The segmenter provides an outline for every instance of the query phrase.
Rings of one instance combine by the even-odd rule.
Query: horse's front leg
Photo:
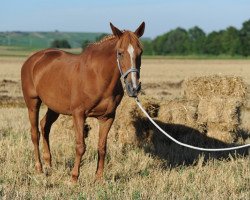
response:
[[[76,155],[75,160],[74,167],[72,171],[72,182],[77,182],[79,175],[79,171],[81,159],[84,153],[85,153],[86,147],[84,139],[84,134],[85,136],[84,129],[84,125],[85,119],[84,112],[75,112],[73,115],[73,119],[75,130],[76,138]]]
[[[111,117],[103,119],[99,119],[99,134],[98,151],[98,160],[96,174],[96,180],[101,180],[103,176],[104,163],[106,152],[107,136],[110,129],[112,125],[114,120],[114,116]]]

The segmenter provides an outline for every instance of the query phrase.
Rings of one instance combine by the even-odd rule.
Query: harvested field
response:
[[[138,109],[133,99],[126,97],[122,102],[117,112],[117,116],[108,138],[108,152],[105,169],[105,182],[101,184],[93,183],[97,157],[98,122],[94,119],[88,119],[86,127],[89,133],[86,139],[87,150],[83,158],[80,177],[78,186],[70,187],[66,183],[69,179],[75,155],[74,132],[71,117],[61,116],[52,128],[51,135],[51,145],[53,170],[51,176],[37,175],[34,170],[33,146],[30,137],[27,111],[24,107],[20,86],[20,68],[25,58],[11,57],[0,57],[0,199],[122,199],[248,199],[249,193],[250,162],[247,150],[233,152],[211,153],[204,153],[191,150],[176,145],[156,130],[142,114]],[[222,97],[207,98],[210,94],[203,98],[196,100],[197,95],[193,91],[191,100],[185,97],[183,90],[185,81],[195,77],[214,75],[239,77],[250,86],[250,60],[167,60],[147,59],[142,62],[141,78],[144,95],[139,96],[143,105],[153,118],[174,137],[183,142],[202,147],[229,147],[232,140],[237,144],[249,143],[250,119],[249,91],[241,92],[239,96],[246,98],[246,102],[242,105],[242,98],[235,99],[235,95],[225,99],[226,94]],[[43,106],[40,114],[41,118],[47,110]],[[219,134],[221,138],[216,138]]]

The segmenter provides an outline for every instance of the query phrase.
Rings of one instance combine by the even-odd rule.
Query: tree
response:
[[[222,53],[223,53],[222,42],[222,35],[224,31],[220,31],[218,32],[214,31],[212,32],[208,35],[206,39],[205,44],[206,45],[204,51],[205,53],[214,55],[218,55]]]
[[[171,31],[167,33],[167,35],[166,39],[163,44],[162,51],[163,49],[164,54],[172,54],[183,55],[188,53],[189,45],[189,41],[188,34],[186,30],[181,28],[177,28],[177,29]]]
[[[152,44],[153,52],[155,52],[155,54],[160,55],[164,55],[163,46],[164,43],[167,39],[167,32],[166,34],[156,37],[156,39],[152,41]]]
[[[64,40],[55,40],[51,43],[51,47],[54,48],[71,48],[71,46],[68,41],[63,39]]]
[[[239,55],[241,52],[241,46],[240,35],[239,31],[235,28],[231,26],[232,27],[228,27],[224,33],[223,31],[222,39],[221,39],[223,51],[223,53],[233,56],[234,55]]]
[[[250,54],[250,20],[244,22],[241,30],[240,31],[240,38],[242,50],[242,55],[247,56],[249,56]]]
[[[188,30],[189,40],[190,40],[189,53],[196,54],[203,54],[204,52],[205,43],[206,35],[204,31],[200,28],[196,26]]]
[[[183,55],[188,53],[189,45],[190,45],[189,42],[188,34],[186,30],[181,28],[177,28],[174,30],[172,30],[165,34],[161,36],[158,36],[153,42],[153,49],[156,54],[161,55],[171,54],[178,55]]]
[[[153,49],[152,42],[149,40],[144,40],[142,41],[143,47],[143,54],[146,55],[153,55],[154,54]]]

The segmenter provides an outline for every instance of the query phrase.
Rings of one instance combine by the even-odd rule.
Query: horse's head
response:
[[[110,24],[113,33],[117,38],[118,36],[118,41],[116,45],[117,63],[119,69],[121,74],[121,76],[124,80],[126,87],[126,91],[129,97],[136,97],[138,94],[141,88],[141,83],[139,82],[140,74],[141,59],[142,51],[142,46],[139,40],[139,38],[143,35],[145,27],[145,23],[143,22],[137,29],[135,32],[127,31],[122,31],[117,28],[111,23]]]

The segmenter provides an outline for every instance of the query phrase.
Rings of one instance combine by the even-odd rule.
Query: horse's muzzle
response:
[[[129,97],[137,97],[137,96],[141,89],[141,82],[138,84],[136,88],[134,88],[131,82],[129,82],[125,81],[125,83],[126,91]]]

